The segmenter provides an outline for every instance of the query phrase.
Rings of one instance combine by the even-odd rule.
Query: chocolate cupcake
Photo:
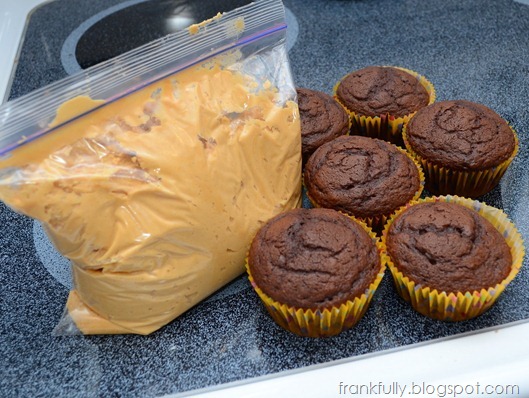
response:
[[[435,91],[433,85],[426,79],[415,72],[403,68],[387,66],[371,66],[349,73],[335,87],[335,98],[349,111],[351,119],[351,134],[366,136],[383,139],[403,147],[402,134],[402,127],[415,112],[435,101]]]
[[[331,96],[322,92],[303,88],[297,88],[297,95],[300,115],[301,127],[302,149],[302,160],[304,164],[315,150],[323,144],[349,132],[350,122],[348,114],[342,106]]]
[[[418,111],[408,124],[404,132],[405,145],[423,167],[426,178],[426,188],[433,194],[452,194],[473,198],[486,194],[496,186],[512,161],[518,149],[517,137],[513,130],[504,119],[495,112],[484,105],[464,100],[448,100],[438,102]]]
[[[265,304],[270,314],[279,325],[299,335],[317,337],[334,335],[354,325],[363,315],[384,273],[385,263],[380,256],[378,239],[366,226],[350,217],[330,209],[305,209],[301,208],[282,213],[265,224],[258,232],[252,242],[248,256],[247,269],[253,286]]]
[[[343,136],[321,146],[310,158],[305,167],[304,174],[304,183],[309,199],[315,207],[331,208],[354,216],[364,221],[376,231],[380,232],[388,217],[400,207],[421,195],[423,187],[423,175],[419,165],[403,150],[392,144],[382,140],[360,136]]]
[[[468,199],[456,197],[425,198],[402,209],[389,221],[384,232],[383,241],[389,260],[389,266],[399,292],[404,299],[410,302],[417,311],[432,318],[453,321],[469,319],[479,315],[491,306],[508,283],[514,278],[522,263],[524,251],[520,236],[501,210]]]

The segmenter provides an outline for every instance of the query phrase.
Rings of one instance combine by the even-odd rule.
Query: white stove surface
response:
[[[301,395],[305,397],[368,396],[381,395],[389,397],[397,397],[413,395],[439,397],[514,396],[529,397],[529,322],[522,321],[477,332],[352,358],[281,373],[277,375],[262,377],[172,396],[227,397],[293,397]],[[26,0],[18,1],[0,0],[0,98],[6,99],[12,72],[17,61],[17,54],[24,32],[27,17],[33,8],[50,0]],[[529,0],[520,0],[520,2],[529,4]]]

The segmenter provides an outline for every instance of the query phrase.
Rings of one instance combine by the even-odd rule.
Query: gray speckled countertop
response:
[[[477,319],[453,324],[431,320],[416,313],[398,297],[387,274],[365,316],[356,327],[330,339],[311,339],[297,337],[279,328],[267,314],[244,276],[162,329],[148,336],[53,336],[52,331],[61,317],[68,290],[43,267],[43,257],[35,248],[40,238],[33,221],[0,205],[0,397],[95,397],[151,397],[191,390],[384,350],[522,320],[529,319],[529,271],[527,263],[493,308]],[[335,82],[351,70],[374,64],[403,66],[423,74],[435,85],[438,99],[469,99],[491,107],[509,121],[519,134],[520,152],[499,187],[480,200],[504,209],[517,225],[525,240],[529,242],[529,180],[527,172],[529,165],[529,6],[510,0],[483,1],[383,0],[285,0],[285,4],[296,18],[299,34],[289,54],[296,85],[331,93]],[[11,92],[11,99],[65,76],[62,66],[55,58],[60,50],[53,46],[90,15],[118,2],[58,0],[40,8],[32,15]],[[42,47],[43,26],[59,38],[49,38],[50,48]],[[58,16],[67,5],[70,14],[67,22]],[[46,56],[52,54],[45,66]]]

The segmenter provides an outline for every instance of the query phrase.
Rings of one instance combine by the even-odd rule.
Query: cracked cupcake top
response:
[[[484,105],[464,100],[449,100],[447,101],[440,101],[418,111],[408,123],[406,129],[407,138],[412,149],[419,155],[436,164],[459,170],[483,170],[500,164],[511,156],[515,148],[515,137],[507,122],[495,112]]]
[[[297,92],[301,123],[302,149],[303,162],[305,163],[313,152],[321,145],[331,140],[349,132],[349,116],[343,107],[331,96],[322,92],[317,91],[304,88],[298,88]]]
[[[321,146],[311,157],[305,168],[304,175],[304,180],[308,196],[321,207],[333,208],[361,218],[384,215],[388,215],[414,198],[420,187],[420,178],[418,168],[412,159],[394,145],[382,140],[360,136],[343,136]]]
[[[340,305],[346,301],[361,296],[375,279],[381,266],[379,254],[375,243],[362,226],[352,219],[336,211],[329,209],[296,209],[281,214],[272,219],[261,228],[251,244],[248,260],[250,272],[256,284],[263,292],[276,301],[293,307],[307,309],[322,309]]]
[[[394,67],[376,66],[370,66],[350,73],[341,80],[336,90],[336,96],[350,111],[361,115],[374,117],[387,114],[397,117],[407,116],[428,105],[430,97],[427,91],[416,77],[405,71]]]
[[[454,203],[440,202],[427,202],[411,206],[399,215],[389,228],[386,244],[388,253],[397,269],[418,285],[447,292],[471,292],[492,287],[507,277],[511,269],[512,259],[510,249],[505,240],[490,222],[473,210]]]

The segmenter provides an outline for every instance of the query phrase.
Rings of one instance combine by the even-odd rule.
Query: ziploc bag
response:
[[[0,199],[13,209],[40,221],[59,252],[71,260],[74,285],[56,334],[151,333],[166,324],[244,272],[244,258],[250,242],[258,227],[276,214],[301,204],[301,139],[298,109],[285,44],[286,25],[281,0],[255,2],[161,39],[3,105],[0,109],[1,130]]]

